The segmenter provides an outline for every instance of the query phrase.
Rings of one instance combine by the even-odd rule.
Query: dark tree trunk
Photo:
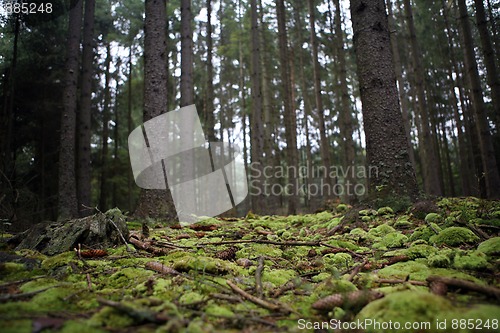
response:
[[[78,115],[78,161],[77,170],[78,192],[78,205],[80,217],[88,216],[92,211],[91,206],[91,152],[90,148],[91,138],[91,114],[93,61],[94,55],[93,41],[94,31],[94,20],[95,0],[85,0],[85,9],[83,39],[82,64],[81,91],[81,98],[80,109]]]
[[[500,198],[500,179],[487,117],[485,112],[485,108],[480,80],[475,55],[473,41],[466,4],[464,0],[458,0],[461,27],[463,32],[464,43],[465,61],[467,72],[469,86],[471,91],[472,105],[474,111],[477,130],[479,137],[479,143],[487,194],[488,198]]]
[[[212,0],[207,0],[207,43],[207,86],[205,111],[207,134],[206,134],[209,142],[213,142],[216,140],[215,135],[215,129],[214,131],[215,123],[213,93],[214,88],[213,83],[213,71],[212,54],[213,50],[212,31],[211,12],[212,14]]]
[[[367,164],[369,168],[378,168],[370,174],[368,179],[369,191],[375,198],[394,195],[415,200],[418,195],[418,190],[413,167],[409,160],[408,149],[404,127],[400,109],[392,56],[388,26],[388,22],[385,9],[384,0],[365,1],[361,0],[351,0],[351,14],[353,25],[354,41],[361,98],[366,142]]]
[[[416,33],[413,18],[412,8],[409,0],[404,0],[404,7],[406,15],[408,28],[410,33],[410,41],[411,53],[415,78],[415,86],[417,98],[417,104],[419,113],[421,118],[422,132],[422,136],[423,142],[420,143],[420,150],[421,152],[424,184],[425,191],[429,194],[434,195],[442,195],[442,190],[439,175],[439,160],[430,125],[430,119],[425,87],[425,79],[420,50],[416,37]]]
[[[144,56],[144,112],[143,114],[144,122],[166,112],[168,103],[167,96],[167,65],[166,42],[166,0],[146,0],[145,7],[146,18],[145,23]],[[144,218],[148,217],[162,219],[169,221],[175,220],[177,216],[171,195],[169,190],[145,190],[143,189],[140,194],[137,207],[134,215],[140,218]]]
[[[497,68],[498,63],[495,60],[495,54],[492,45],[488,29],[486,15],[483,0],[475,0],[476,12],[476,21],[484,57],[484,63],[486,70],[487,80],[491,90],[491,96],[493,107],[493,122],[494,120],[498,132],[500,132],[500,80]]]
[[[298,171],[298,156],[296,138],[296,114],[292,107],[291,94],[289,54],[288,41],[286,27],[286,14],[284,0],[276,0],[278,27],[279,47],[280,59],[281,83],[283,87],[285,134],[287,147],[286,151],[287,155],[287,165],[291,170]],[[288,204],[288,214],[293,214],[297,213],[298,205],[299,204],[297,192],[298,188],[298,183],[297,172],[288,172],[289,191]]]
[[[66,62],[64,81],[63,106],[61,121],[59,160],[58,207],[58,213],[59,219],[69,219],[78,216],[78,204],[76,188],[75,155],[77,92],[77,87],[79,68],[79,52],[82,17],[82,6],[83,0],[72,0],[69,15],[68,32]]]
[[[310,40],[312,51],[315,99],[317,111],[319,132],[320,134],[320,151],[323,164],[325,171],[324,178],[324,182],[333,187],[336,179],[330,179],[329,172],[331,166],[330,155],[330,145],[327,139],[322,94],[320,68],[318,57],[318,47],[315,26],[315,11],[314,0],[308,0],[310,37]],[[328,191],[325,196],[327,198],[333,197],[333,192]]]
[[[108,177],[110,176],[108,154],[109,149],[108,144],[109,132],[110,110],[111,99],[110,80],[111,50],[109,42],[106,46],[106,50],[107,54],[105,62],[105,80],[103,108],[102,112],[103,116],[103,125],[101,136],[101,141],[102,145],[101,152],[101,163],[100,186],[100,190],[99,207],[102,212],[109,208],[107,203],[108,193]]]
[[[191,0],[181,0],[181,81],[180,85],[181,95],[181,101],[180,105],[181,107],[193,104],[194,100],[193,73],[193,40],[192,21]]]
[[[259,170],[257,178],[252,178],[252,185],[255,189],[255,193],[252,197],[252,210],[255,212],[265,212],[265,202],[263,192],[263,186],[264,180],[262,171],[264,146],[263,137],[262,112],[261,70],[260,55],[260,44],[258,21],[257,4],[256,0],[251,0],[251,42],[252,52],[251,59],[252,66],[251,71],[252,93],[252,113],[250,118],[251,122],[251,160],[253,165],[253,169]]]

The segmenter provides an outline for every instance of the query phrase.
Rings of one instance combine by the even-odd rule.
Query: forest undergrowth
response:
[[[335,325],[361,323],[343,331],[376,332],[398,332],[398,325],[414,324],[414,332],[472,332],[481,325],[481,332],[498,332],[500,315],[500,202],[467,197],[421,202],[405,211],[395,213],[391,207],[358,210],[340,203],[331,210],[314,214],[287,216],[258,216],[250,213],[244,218],[210,218],[196,224],[166,226],[149,219],[146,224],[136,221],[127,221],[130,232],[128,243],[112,248],[89,248],[85,245],[51,257],[33,250],[9,248],[6,241],[11,235],[3,233],[0,257],[0,332],[314,332],[335,332]],[[391,326],[384,329],[374,326],[375,322]],[[445,322],[445,329],[436,325]]]

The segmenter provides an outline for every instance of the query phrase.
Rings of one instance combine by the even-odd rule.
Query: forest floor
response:
[[[445,198],[437,201],[418,204],[404,212],[396,213],[390,208],[355,210],[341,204],[331,211],[297,216],[258,216],[251,214],[241,219],[208,219],[194,225],[167,227],[153,224],[145,231],[138,222],[128,222],[131,244],[114,248],[67,252],[49,257],[32,250],[10,250],[4,246],[0,256],[0,332],[314,332],[334,332],[339,325],[347,332],[473,332],[499,332],[500,308],[500,202],[468,198]]]

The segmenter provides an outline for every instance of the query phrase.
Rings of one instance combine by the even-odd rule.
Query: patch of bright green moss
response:
[[[337,253],[333,254],[327,254],[323,256],[324,262],[325,267],[330,268],[330,267],[335,268],[339,268],[337,269],[342,270],[346,269],[353,264],[353,260],[351,255],[348,253]]]
[[[211,304],[206,307],[205,307],[204,311],[209,315],[213,315],[213,316],[229,318],[234,317],[234,312],[232,311],[227,307],[222,306],[215,304]]]
[[[98,312],[93,315],[88,321],[89,324],[94,327],[113,328],[113,329],[129,327],[134,323],[134,320],[130,317],[117,310],[107,306],[105,306]]]
[[[428,213],[425,218],[425,221],[428,223],[441,223],[443,220],[442,216],[436,213]]]
[[[441,231],[438,235],[433,236],[428,240],[432,243],[439,245],[458,246],[467,243],[471,243],[479,241],[479,237],[478,237],[470,230],[466,228],[462,227],[450,227]]]
[[[440,232],[441,228],[436,224],[435,223],[431,223],[432,228],[431,228],[427,226],[421,226],[416,228],[414,232],[410,235],[409,240],[411,241],[422,240],[429,241],[430,238],[436,234],[433,229],[433,227],[436,231]]]
[[[450,258],[446,255],[437,253],[437,254],[430,255],[427,259],[428,261],[429,266],[434,267],[445,268],[450,266],[451,262]]]
[[[348,292],[357,290],[357,288],[352,282],[342,279],[331,278],[323,281],[317,285],[312,294],[311,297],[315,300],[319,299],[332,294]]]
[[[404,244],[408,239],[408,237],[398,232],[392,232],[382,237],[382,242],[387,248],[391,248],[402,247]]]
[[[42,268],[46,270],[50,270],[59,267],[67,265],[71,262],[75,264],[80,267],[83,267],[83,265],[79,259],[76,256],[75,252],[71,251],[69,251],[53,256],[47,257],[47,259],[43,260],[42,263]]]
[[[190,305],[202,302],[205,298],[205,296],[197,292],[191,291],[189,292],[185,292],[179,299],[179,304],[184,305]]]
[[[146,280],[151,276],[154,275],[154,271],[147,270],[140,268],[126,267],[120,269],[115,273],[108,278],[104,278],[103,282],[107,284],[109,287],[118,289],[119,288],[129,288],[133,286],[136,286]]]
[[[242,249],[236,252],[236,259],[243,258],[253,258],[261,256],[282,257],[283,251],[275,246],[264,244],[246,244]]]
[[[382,237],[388,234],[396,231],[394,228],[386,224],[382,224],[372,229],[370,229],[368,233],[371,235],[377,236],[378,237]]]
[[[271,283],[274,287],[278,287],[285,284],[286,283],[292,279],[297,276],[297,272],[295,270],[287,269],[278,269],[274,270],[264,270],[262,274],[262,281]]]
[[[222,274],[230,272],[234,272],[238,271],[238,267],[234,264],[230,262],[220,259],[202,256],[197,256],[190,254],[186,255],[173,261],[173,268],[179,271],[186,272],[191,270],[213,274]]]
[[[500,237],[493,237],[479,244],[477,250],[482,252],[489,256],[491,256],[500,255]]]
[[[389,294],[381,299],[372,302],[363,308],[356,318],[360,320],[371,319],[372,321],[385,322],[399,322],[401,328],[407,323],[411,323],[427,321],[435,324],[436,319],[441,319],[447,314],[454,312],[453,306],[446,298],[426,292],[418,291],[402,291]],[[378,328],[373,326],[366,326],[366,332],[381,332],[382,328]],[[387,328],[382,331],[386,332],[400,332],[400,330]]]
[[[377,215],[382,216],[394,214],[394,212],[392,208],[387,206],[383,207],[380,207],[377,211]]]
[[[474,251],[474,252],[462,254],[463,253],[459,253],[454,257],[453,266],[454,268],[458,269],[477,270],[481,270],[486,268],[489,266],[486,255],[482,252],[478,251]]]

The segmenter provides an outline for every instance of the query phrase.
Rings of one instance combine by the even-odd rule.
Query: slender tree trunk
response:
[[[410,42],[411,52],[415,75],[415,85],[417,97],[417,103],[422,125],[422,136],[423,142],[420,143],[425,189],[428,194],[435,195],[442,195],[442,190],[440,183],[438,171],[439,169],[439,162],[437,153],[433,139],[433,134],[430,127],[430,119],[428,111],[429,110],[425,91],[425,79],[420,50],[416,37],[416,33],[413,18],[412,8],[409,0],[404,0],[404,6],[407,19],[408,28],[410,33]]]
[[[132,41],[129,48],[128,69],[128,76],[127,80],[128,88],[128,93],[127,97],[128,101],[127,106],[128,107],[127,112],[127,133],[132,133],[132,78],[133,80],[132,73],[132,55],[133,43]],[[127,194],[128,210],[131,211],[133,210],[132,195],[132,179],[133,177],[131,168],[129,168],[127,175]]]
[[[251,158],[253,166],[251,170],[258,170],[258,176],[252,179],[252,185],[258,193],[252,196],[252,209],[254,212],[259,211],[264,211],[265,200],[263,194],[264,187],[263,167],[263,161],[262,159],[264,150],[262,116],[262,102],[261,79],[260,46],[258,22],[257,4],[257,0],[251,0],[251,32],[252,60],[251,76],[252,88],[252,101],[251,132]]]
[[[90,148],[91,138],[91,113],[92,91],[93,62],[94,54],[93,42],[94,32],[94,20],[95,0],[85,0],[85,8],[83,38],[82,65],[81,92],[81,98],[80,109],[78,115],[78,160],[77,171],[79,211],[81,217],[89,215],[92,211],[91,206],[91,152]]]
[[[166,42],[166,0],[146,0],[145,5],[145,11],[146,15],[145,22],[144,53],[144,112],[143,114],[144,122],[151,119],[166,112],[168,104],[167,91],[167,65]],[[142,190],[139,198],[137,207],[134,216],[141,218],[151,217],[173,221],[178,219],[169,189],[166,190]]]
[[[302,44],[303,46],[304,40],[302,37],[302,20],[301,16],[302,8],[302,0],[294,0],[294,13],[296,40],[295,47],[298,52],[299,80],[301,83],[301,87],[300,87],[304,105],[304,127],[306,143],[306,152],[305,165],[306,167],[305,184],[306,191],[305,196],[305,206],[309,208],[311,196],[309,190],[309,185],[312,184],[312,172],[313,160],[309,124],[309,116],[312,115],[311,108],[311,102],[309,97],[306,76],[304,70],[305,65]]]
[[[479,134],[479,141],[487,194],[488,198],[500,198],[500,179],[491,136],[485,109],[481,85],[475,55],[473,42],[467,9],[465,0],[458,0],[461,26],[463,32],[465,56],[467,71],[468,81],[471,92],[472,104],[474,110],[477,130]]]
[[[391,39],[391,44],[394,61],[395,72],[398,86],[399,97],[401,105],[401,109],[409,150],[409,154],[410,160],[415,169],[416,165],[415,156],[411,139],[411,124],[410,113],[407,100],[406,95],[404,88],[404,83],[402,73],[402,68],[401,59],[399,51],[398,40],[396,33],[396,27],[395,20],[393,14],[391,2],[390,0],[387,0],[388,16],[389,28]]]
[[[490,34],[488,30],[485,10],[483,0],[475,0],[476,12],[476,21],[484,57],[484,64],[486,68],[487,81],[491,91],[491,96],[493,107],[493,120],[497,129],[497,132],[500,132],[500,80],[496,62],[495,61],[495,55],[490,38]]]
[[[390,43],[390,38],[384,0],[365,1],[361,0],[351,0],[351,13],[354,36],[354,48],[356,55],[357,67],[363,112],[364,127],[366,138],[367,165],[371,168],[375,168],[376,172],[370,172],[368,180],[369,191],[376,198],[391,196],[407,197],[416,201],[418,190],[414,170],[409,160],[408,148],[399,102]]]
[[[180,86],[181,94],[181,107],[193,104],[194,102],[193,70],[193,40],[192,21],[191,0],[181,0],[181,81]]]
[[[102,211],[109,209],[107,202],[108,194],[108,177],[110,176],[109,167],[109,161],[108,157],[109,153],[108,141],[109,137],[109,128],[110,114],[111,96],[110,85],[111,75],[110,71],[111,59],[112,57],[110,43],[106,44],[106,50],[107,54],[105,62],[105,79],[103,108],[102,112],[103,116],[103,124],[101,140],[102,141],[101,156],[101,167],[100,188],[99,209]]]
[[[206,0],[207,12],[207,89],[206,96],[207,100],[206,103],[207,137],[209,142],[213,142],[216,140],[214,126],[215,128],[215,118],[214,114],[213,93],[214,88],[213,83],[213,70],[212,55],[213,49],[211,16],[212,12],[212,0]]]
[[[318,57],[318,47],[316,38],[315,21],[315,11],[314,0],[308,0],[308,1],[310,32],[310,40],[312,52],[315,98],[318,118],[318,124],[320,135],[320,151],[325,172],[323,176],[325,184],[329,184],[333,188],[335,180],[330,178],[329,176],[331,164],[330,157],[330,145],[326,136],[326,132],[322,94],[320,68]],[[333,195],[332,191],[326,191],[329,193],[323,193],[324,197],[331,198]]]
[[[467,145],[465,135],[463,131],[463,126],[458,107],[458,99],[455,90],[455,84],[453,78],[453,70],[455,70],[456,76],[460,75],[457,67],[453,49],[453,42],[448,19],[448,12],[445,0],[442,0],[443,16],[447,33],[448,46],[447,49],[450,60],[447,67],[448,75],[448,84],[450,88],[450,92],[451,102],[453,110],[453,114],[456,124],[458,140],[458,148],[460,177],[463,195],[467,196],[472,194],[470,180],[470,171],[467,159],[468,153]],[[463,91],[459,85],[459,92]]]
[[[290,71],[288,41],[286,27],[286,14],[284,0],[277,0],[276,6],[277,12],[279,45],[281,78],[281,83],[283,86],[284,112],[285,132],[287,148],[287,166],[293,171],[288,173],[289,179],[289,183],[287,189],[289,190],[288,205],[288,214],[296,214],[299,202],[297,193],[298,185],[298,179],[297,175],[298,169],[298,156],[296,138],[296,117],[295,110],[292,109],[290,77]]]
[[[344,39],[341,24],[341,10],[339,0],[334,0],[336,10],[335,15],[335,28],[337,55],[339,69],[339,73],[341,100],[341,137],[343,142],[342,146],[343,150],[343,163],[342,163],[346,173],[346,177],[344,180],[344,191],[348,191],[344,195],[344,200],[349,203],[355,199],[354,189],[355,181],[354,163],[355,153],[354,149],[352,117],[350,103],[351,105],[347,83],[347,72],[346,57],[344,47]]]
[[[76,188],[75,156],[76,122],[77,94],[77,87],[79,68],[79,52],[81,28],[83,11],[82,6],[83,0],[73,0],[71,3],[71,8],[69,12],[68,35],[67,44],[66,65],[64,81],[63,104],[63,110],[61,120],[59,163],[58,203],[59,219],[69,219],[78,216],[78,204]]]

